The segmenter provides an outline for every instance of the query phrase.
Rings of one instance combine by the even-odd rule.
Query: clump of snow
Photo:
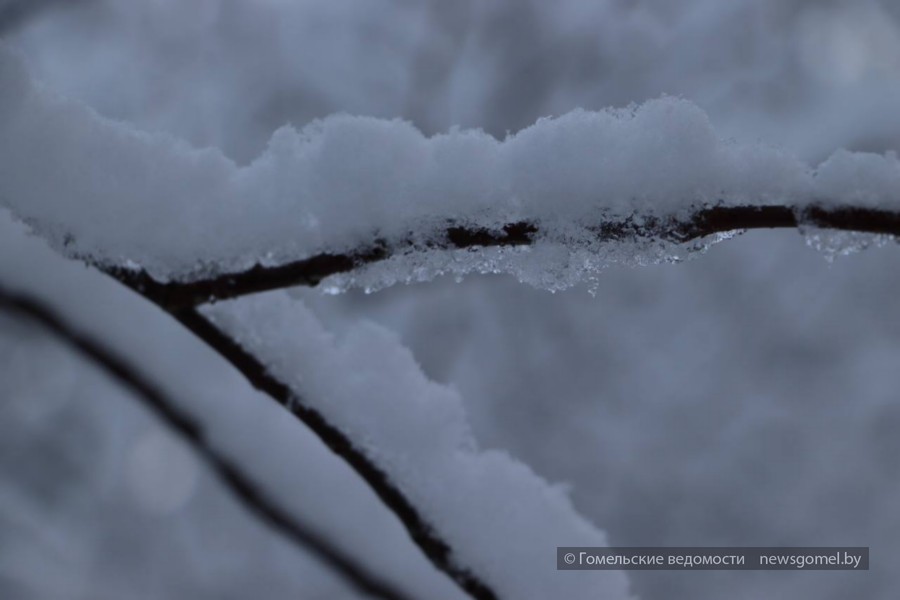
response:
[[[802,207],[812,201],[896,206],[900,168],[896,157],[839,152],[816,170],[782,150],[757,143],[721,141],[703,110],[685,100],[665,96],[638,106],[594,112],[581,110],[541,121],[501,141],[479,130],[455,130],[428,138],[409,122],[339,115],[313,122],[299,130],[286,126],[275,132],[266,151],[250,164],[240,168],[217,149],[195,149],[171,135],[144,132],[103,118],[82,105],[60,98],[32,83],[9,48],[0,48],[0,84],[5,91],[0,107],[0,201],[67,253],[107,265],[139,265],[161,279],[183,279],[247,268],[259,262],[275,264],[324,252],[344,252],[383,239],[388,245],[411,241],[421,244],[442,239],[447,224],[496,229],[511,221],[527,220],[539,228],[532,253],[555,257],[549,261],[519,260],[520,252],[499,252],[485,259],[463,254],[428,261],[450,261],[452,266],[418,265],[420,279],[442,272],[501,271],[554,290],[593,275],[609,261],[639,262],[670,259],[673,249],[627,239],[614,249],[597,243],[591,228],[606,219],[648,214],[682,216],[701,206],[778,203]]]
[[[288,383],[301,398],[363,446],[363,450],[391,477],[455,551],[454,559],[491,585],[502,598],[628,598],[627,582],[622,572],[558,572],[555,568],[555,547],[563,545],[606,546],[606,536],[577,513],[563,489],[546,483],[525,465],[500,450],[480,450],[469,427],[458,392],[428,380],[394,333],[373,324],[362,324],[339,339],[327,332],[308,308],[281,291],[205,307],[203,312],[266,364],[273,375]]]
[[[819,197],[823,203],[848,205],[861,207],[897,209],[900,204],[900,162],[896,152],[891,151],[883,155],[878,154],[838,150],[817,168],[815,174],[815,187]]]
[[[651,211],[667,213],[724,199],[731,203],[744,203],[801,194],[807,184],[807,173],[802,163],[769,147],[720,142],[706,115],[699,107],[685,100],[663,97],[638,106],[596,112],[577,110],[555,119],[544,119],[508,139],[505,170],[510,174],[512,196],[520,198],[528,213],[546,219],[555,214],[565,218],[591,216],[602,208],[618,215]]]

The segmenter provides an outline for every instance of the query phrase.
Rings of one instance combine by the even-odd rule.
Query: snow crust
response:
[[[215,148],[196,149],[170,134],[145,132],[102,117],[85,106],[55,95],[32,82],[13,50],[0,47],[0,201],[66,253],[99,263],[143,267],[160,279],[186,279],[365,246],[380,238],[390,245],[410,240],[421,245],[442,237],[448,223],[493,229],[512,221],[527,220],[541,227],[534,252],[555,260],[515,260],[516,251],[499,251],[489,258],[461,252],[452,257],[452,272],[510,272],[536,285],[557,289],[592,275],[610,261],[651,262],[673,258],[673,249],[643,244],[610,249],[597,244],[588,228],[606,219],[637,214],[682,215],[701,206],[778,203],[800,207],[812,203],[897,207],[900,166],[896,156],[838,151],[816,169],[780,149],[762,144],[720,139],[703,110],[685,99],[665,97],[625,108],[596,111],[576,110],[556,118],[546,118],[501,141],[480,130],[458,130],[427,137],[407,121],[338,115],[318,120],[298,129],[286,125],[274,133],[265,152],[247,166],[239,166]],[[428,278],[448,270],[446,255],[407,264],[400,259],[362,284],[375,289],[399,280]],[[335,290],[358,281],[345,278],[332,285]]]
[[[461,398],[455,390],[428,380],[395,333],[372,323],[362,323],[339,338],[328,332],[304,304],[280,291],[204,307],[202,311],[266,364],[275,376],[288,383],[302,401],[317,410],[356,441],[400,487],[455,551],[454,559],[484,579],[503,598],[539,599],[552,598],[628,598],[627,579],[618,571],[558,572],[553,564],[557,545],[606,546],[606,536],[576,512],[563,488],[546,483],[527,466],[502,451],[480,449],[468,425]]]

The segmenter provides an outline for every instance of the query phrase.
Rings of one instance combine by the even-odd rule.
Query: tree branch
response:
[[[223,274],[208,278],[182,282],[158,282],[145,271],[114,267],[104,269],[107,273],[169,311],[196,306],[212,301],[230,299],[259,292],[295,286],[316,286],[326,277],[382,261],[414,248],[415,244],[411,239],[388,247],[383,240],[377,240],[370,245],[342,254],[324,253],[272,267],[258,265],[243,271]],[[661,217],[646,217],[637,222],[633,218],[606,222],[592,229],[600,241],[617,241],[627,239],[661,239],[676,243],[684,243],[713,234],[737,230],[773,228],[794,228],[804,225],[830,229],[881,234],[900,235],[900,213],[878,209],[810,207],[800,211],[784,206],[762,206],[716,207],[699,210],[686,220]],[[486,247],[509,247],[530,245],[541,230],[534,224],[523,221],[507,224],[498,230],[470,228],[449,224],[428,248],[453,250]]]
[[[306,549],[338,573],[360,592],[391,600],[410,600],[409,596],[398,590],[391,584],[370,573],[352,559],[268,498],[237,465],[215,449],[205,437],[201,425],[140,375],[137,370],[94,341],[73,329],[46,306],[32,298],[12,293],[0,286],[0,309],[23,315],[37,322],[90,360],[111,377],[128,389],[170,429],[182,438],[207,465],[224,485],[251,513],[298,546]]]
[[[450,548],[393,481],[359,449],[353,443],[343,432],[330,423],[317,411],[306,406],[287,385],[273,376],[259,360],[194,309],[185,309],[171,314],[199,338],[203,340],[245,376],[252,385],[276,401],[315,433],[325,445],[343,459],[362,477],[381,500],[398,518],[405,527],[413,540],[435,567],[442,571],[473,597],[480,600],[494,600],[498,597],[488,586],[466,570],[460,568],[453,563]]]

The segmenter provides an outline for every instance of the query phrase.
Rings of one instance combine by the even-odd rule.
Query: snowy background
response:
[[[895,598],[900,582],[900,409],[896,381],[900,357],[898,250],[894,243],[829,260],[796,232],[756,232],[727,241],[684,263],[607,268],[589,294],[587,284],[552,294],[504,276],[447,277],[367,294],[357,289],[335,296],[305,289],[291,292],[299,330],[320,336],[322,367],[297,365],[300,379],[325,390],[345,372],[367,372],[358,354],[394,356],[389,374],[417,395],[445,398],[448,445],[471,434],[481,454],[534,486],[535,501],[487,488],[477,503],[433,508],[468,548],[505,536],[478,507],[520,506],[536,525],[517,539],[548,560],[518,571],[516,559],[485,567],[489,576],[562,590],[581,574],[555,572],[555,545],[575,545],[552,532],[571,531],[615,545],[870,546],[869,572],[628,572],[629,593],[648,600],[707,598]],[[264,153],[275,130],[339,113],[408,120],[428,136],[459,127],[481,129],[497,138],[574,109],[600,110],[675,95],[699,105],[722,140],[772,146],[815,166],[839,149],[880,153],[900,149],[900,4],[890,1],[746,0],[494,1],[87,0],[55,3],[4,33],[34,79],[50,90],[142,131],[171,133],[196,148],[215,147],[240,167]],[[111,382],[32,324],[0,317],[0,598],[355,598],[339,579],[246,515],[184,448]],[[130,358],[206,422],[214,439],[283,502],[375,569],[421,598],[461,598],[453,583],[434,571],[370,491],[297,422],[251,389],[232,369],[163,313],[114,282],[56,254],[5,211],[0,212],[0,282],[41,296],[82,327]],[[582,580],[595,598],[622,598],[624,578],[612,575]],[[479,481],[464,465],[448,465],[442,493]],[[24,153],[0,140],[7,197],[15,192],[12,166]],[[432,424],[395,398],[400,431]],[[222,317],[267,309],[249,302],[215,307]],[[64,167],[49,160],[37,174],[50,187]],[[567,508],[560,488],[537,485],[535,476],[567,488],[574,510]],[[15,208],[22,198],[1,198]]]

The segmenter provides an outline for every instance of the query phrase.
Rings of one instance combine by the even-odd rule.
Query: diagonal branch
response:
[[[259,292],[295,286],[315,286],[328,276],[343,273],[397,256],[417,247],[411,239],[389,246],[382,240],[376,240],[370,245],[341,254],[325,253],[271,267],[258,265],[243,271],[217,275],[209,278],[188,281],[158,282],[145,271],[114,267],[105,269],[107,273],[167,310],[176,310],[200,305],[211,301],[230,299]],[[900,236],[900,213],[880,209],[811,207],[799,210],[784,206],[768,205],[764,206],[711,207],[699,210],[687,219],[645,217],[638,223],[632,218],[608,221],[592,229],[600,241],[615,241],[627,239],[660,239],[676,243],[684,243],[707,236],[728,231],[771,228],[795,228],[805,225],[830,229]],[[427,248],[431,250],[526,246],[532,244],[541,229],[531,222],[521,221],[507,224],[498,229],[472,228],[449,224]]]
[[[391,584],[370,573],[351,558],[269,499],[237,465],[214,448],[206,438],[200,424],[139,374],[137,370],[93,340],[74,330],[46,306],[32,298],[10,292],[0,286],[0,309],[19,314],[37,322],[98,366],[107,374],[135,394],[138,399],[164,422],[167,427],[178,434],[210,468],[220,481],[251,513],[298,546],[306,549],[338,573],[360,592],[391,600],[409,600],[409,596],[398,590]]]
[[[193,308],[171,313],[174,317],[199,338],[203,340],[247,378],[252,385],[275,400],[316,434],[326,446],[347,462],[369,485],[389,510],[393,512],[405,527],[416,545],[420,548],[433,565],[445,573],[474,598],[482,600],[497,599],[496,593],[469,572],[459,567],[452,561],[451,548],[425,519],[395,483],[375,464],[340,430],[326,420],[319,412],[306,406],[286,384],[274,377],[260,361]]]

